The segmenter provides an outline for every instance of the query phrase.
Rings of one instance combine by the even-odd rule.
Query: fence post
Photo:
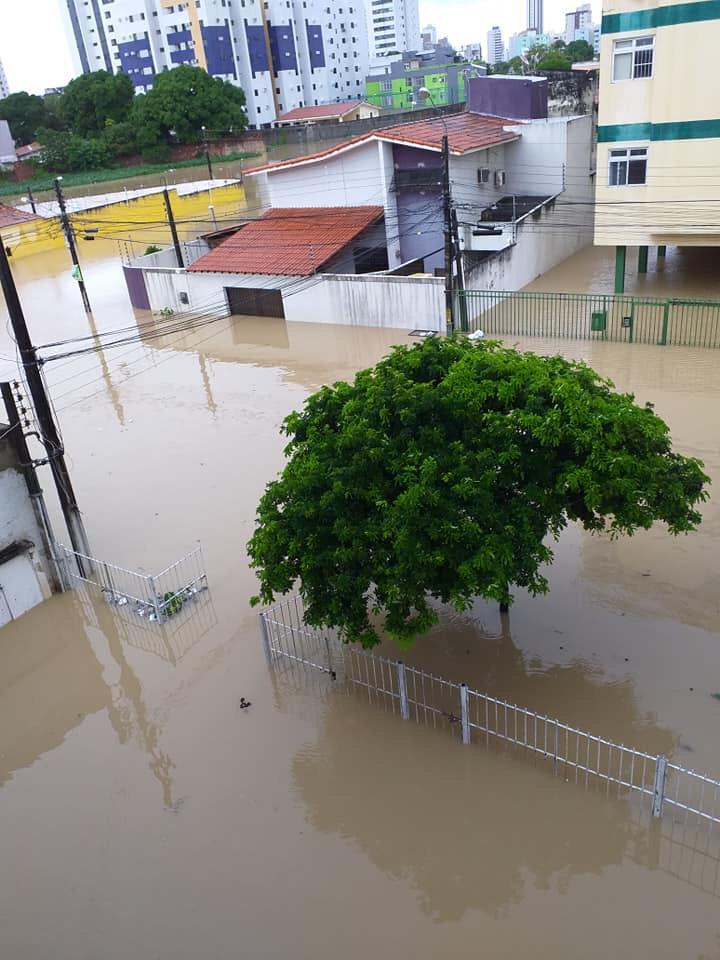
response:
[[[461,725],[462,729],[462,739],[464,744],[470,744],[470,739],[469,703],[468,700],[468,688],[466,684],[462,683],[460,687]]]
[[[272,653],[270,644],[270,640],[267,622],[265,613],[260,612],[259,617],[261,639],[266,659],[269,665],[272,663]]]
[[[403,661],[397,661],[398,686],[400,701],[400,714],[402,719],[408,720],[410,716],[409,705],[407,691],[405,665]]]
[[[664,305],[660,345],[667,345],[667,339],[669,320],[669,315],[670,301],[666,300]]]
[[[154,577],[148,576],[146,580],[149,589],[151,593],[151,600],[156,617],[157,622],[162,623],[163,621],[163,615],[158,596]]]
[[[553,744],[553,773],[557,771],[559,743],[559,735],[558,722],[556,718],[554,723]]]
[[[653,796],[652,813],[653,817],[658,818],[662,816],[663,802],[664,798],[667,767],[667,758],[661,755],[656,758],[656,767],[653,791]]]

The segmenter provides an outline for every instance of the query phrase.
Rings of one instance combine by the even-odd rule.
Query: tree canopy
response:
[[[593,60],[594,54],[593,47],[584,40],[576,40],[566,45],[563,40],[558,40],[550,45],[542,44],[535,44],[526,51],[522,57],[518,56],[512,58],[508,61],[499,62],[492,66],[492,74],[531,74],[538,71],[555,70],[570,70],[574,62]]]
[[[14,139],[17,145],[27,145],[36,139],[38,129],[49,126],[47,110],[43,97],[29,94],[22,91],[10,95],[0,101],[0,119],[7,121]]]
[[[62,94],[59,106],[61,115],[67,129],[81,137],[96,137],[102,134],[107,126],[126,120],[134,97],[134,87],[129,77],[123,73],[112,74],[103,69],[77,77],[69,83]]]
[[[284,421],[287,463],[280,476],[268,485],[258,505],[256,528],[247,548],[260,582],[257,603],[298,588],[304,600],[307,621],[316,626],[337,626],[344,640],[373,647],[382,631],[406,643],[437,621],[431,597],[463,610],[478,596],[509,603],[513,585],[538,595],[549,588],[541,567],[554,558],[548,539],[556,539],[571,520],[588,530],[626,536],[662,520],[673,535],[692,531],[702,520],[697,507],[707,496],[702,462],[674,453],[667,426],[649,404],[641,406],[583,363],[519,352],[495,343],[433,337],[414,347],[398,347],[375,367],[358,373],[354,381],[321,388]]]

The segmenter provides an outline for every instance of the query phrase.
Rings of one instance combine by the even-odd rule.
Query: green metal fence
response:
[[[458,326],[470,332],[481,330],[488,336],[530,336],[553,338],[590,339],[649,344],[720,348],[720,300],[665,299],[606,294],[582,294],[465,290],[457,292],[457,310]]]

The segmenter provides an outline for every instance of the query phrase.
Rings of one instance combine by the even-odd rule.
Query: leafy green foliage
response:
[[[463,338],[431,338],[414,348],[398,347],[374,368],[359,373],[353,382],[322,388],[285,421],[287,463],[280,477],[269,484],[258,506],[256,529],[247,549],[260,581],[259,598],[266,603],[299,585],[309,624],[338,627],[344,639],[370,647],[380,640],[371,615],[381,617],[383,631],[407,643],[437,621],[430,597],[466,610],[476,595],[509,603],[513,584],[538,595],[549,588],[540,568],[554,557],[547,538],[557,538],[570,520],[580,522],[587,530],[630,535],[661,520],[673,535],[693,530],[702,518],[696,506],[706,498],[702,462],[674,453],[666,424],[647,406],[640,406],[583,363],[515,351],[490,342],[472,343]]]
[[[73,172],[97,169],[105,166],[115,158],[104,141],[96,138],[84,138],[62,131],[41,130],[41,134],[44,147],[42,155],[42,166],[50,172]]]
[[[202,127],[205,126],[209,137],[217,137],[231,132],[238,133],[245,129],[247,120],[244,108],[245,96],[242,90],[228,82],[210,76],[200,68],[184,65],[156,76],[152,89],[147,94],[136,97],[131,112],[131,118],[138,132],[138,141],[143,151],[157,144],[174,140],[179,143],[199,143],[202,139]]]
[[[62,94],[59,106],[60,114],[67,128],[77,136],[87,138],[98,137],[104,132],[108,122],[119,123],[126,120],[134,97],[134,89],[131,80],[123,73],[112,74],[104,70],[99,70],[77,77],[69,83]]]
[[[594,50],[591,44],[584,40],[575,40],[566,45],[566,52],[571,64],[578,62],[591,61],[595,58]]]
[[[538,71],[561,70],[570,70],[574,62],[594,60],[594,52],[592,46],[584,40],[578,40],[566,45],[562,40],[557,40],[552,45],[536,44],[528,49],[522,57],[514,57],[508,61],[499,62],[492,66],[491,70],[492,74],[508,74],[523,75],[532,74]]]
[[[36,140],[38,128],[48,126],[48,116],[43,98],[23,91],[11,94],[0,101],[0,118],[8,122],[12,135],[17,145],[26,145]]]

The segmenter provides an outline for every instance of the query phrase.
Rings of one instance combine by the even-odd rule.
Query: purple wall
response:
[[[137,309],[150,309],[149,296],[146,287],[143,269],[123,266],[124,275],[130,298],[131,305]]]
[[[548,85],[547,78],[534,78],[495,76],[471,78],[468,83],[467,109],[473,112],[493,116],[523,120],[548,118]]]
[[[424,258],[424,269],[429,272],[444,265],[441,178],[442,159],[440,153],[399,145],[393,145],[393,156],[398,222],[399,245],[402,262]],[[388,237],[389,245],[394,246],[393,237]]]

